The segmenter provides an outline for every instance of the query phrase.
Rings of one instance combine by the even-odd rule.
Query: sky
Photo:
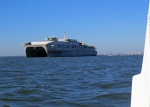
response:
[[[147,18],[148,8],[148,0],[0,0],[0,56],[25,56],[25,52],[24,47],[21,45],[28,42],[36,41],[40,41],[51,36],[55,36],[59,38],[63,38],[64,31],[66,32],[67,38],[76,39],[83,42],[87,44],[94,45],[99,54],[117,53],[121,53],[128,52],[126,53],[139,52],[143,52],[144,48],[144,43],[145,39]]]

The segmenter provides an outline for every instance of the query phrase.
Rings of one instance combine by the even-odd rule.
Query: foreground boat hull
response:
[[[143,58],[142,69],[140,74],[134,76],[132,82],[132,88],[131,103],[131,107],[150,107],[150,3],[149,5],[149,9],[147,23],[146,37],[145,41],[145,45]]]

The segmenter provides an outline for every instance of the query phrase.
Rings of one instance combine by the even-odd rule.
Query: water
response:
[[[0,107],[130,107],[131,87],[132,76],[140,72],[142,63],[142,56],[94,56],[92,57],[63,57],[41,58],[37,58],[15,57],[0,57]]]

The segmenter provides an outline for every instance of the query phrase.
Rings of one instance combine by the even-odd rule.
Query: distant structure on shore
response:
[[[143,55],[143,53],[141,52],[136,52],[128,53],[124,52],[126,53],[120,53],[114,54],[116,53],[103,54],[98,54],[98,55],[111,56],[123,56],[136,55]]]

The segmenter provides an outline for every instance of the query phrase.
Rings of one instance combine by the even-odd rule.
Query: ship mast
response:
[[[64,40],[66,40],[66,32],[64,32]]]

